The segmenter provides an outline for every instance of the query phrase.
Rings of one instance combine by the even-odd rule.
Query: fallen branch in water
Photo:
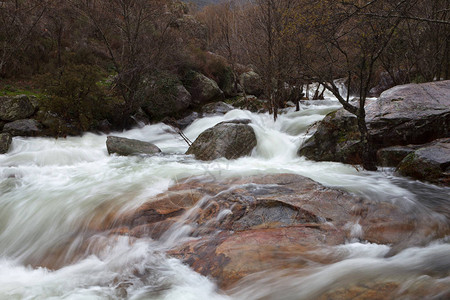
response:
[[[175,133],[176,133],[181,136],[182,139],[187,143],[189,147],[192,145],[192,141],[188,138],[178,126],[175,119],[173,118],[165,118],[163,121],[163,123],[171,127]]]

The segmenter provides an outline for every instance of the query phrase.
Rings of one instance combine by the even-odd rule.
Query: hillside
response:
[[[207,5],[214,4],[216,4],[225,0],[182,0],[183,2],[192,3],[198,6],[199,7],[203,7]]]

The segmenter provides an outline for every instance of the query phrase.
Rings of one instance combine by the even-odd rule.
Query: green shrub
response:
[[[72,64],[59,69],[57,74],[46,74],[41,79],[44,90],[48,96],[43,102],[44,107],[66,121],[76,126],[81,130],[85,131],[93,128],[96,120],[101,120],[104,116],[108,97],[106,95],[102,85],[98,83],[102,77],[100,71],[94,66],[82,64]]]

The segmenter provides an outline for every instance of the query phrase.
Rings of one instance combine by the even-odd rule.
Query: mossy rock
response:
[[[400,163],[397,169],[398,174],[420,180],[445,185],[450,185],[450,138],[438,140],[430,144],[420,148],[412,153],[408,154]]]
[[[349,113],[342,109],[329,113],[320,124],[315,134],[301,146],[298,152],[299,156],[305,156],[306,158],[318,161],[337,161],[345,163],[360,164],[362,161],[360,154],[361,153],[360,134],[358,129],[356,116]]]

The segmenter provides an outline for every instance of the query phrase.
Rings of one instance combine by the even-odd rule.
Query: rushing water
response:
[[[240,118],[250,118],[259,142],[251,156],[234,160],[221,159],[210,162],[201,162],[183,154],[187,149],[185,142],[163,123],[113,134],[120,136],[152,142],[162,149],[163,155],[148,157],[121,157],[107,154],[105,143],[106,135],[85,134],[81,137],[71,137],[64,139],[38,138],[14,138],[10,152],[0,156],[0,299],[276,299],[313,299],[325,290],[363,278],[375,281],[407,275],[410,285],[427,280],[437,285],[450,284],[450,246],[446,238],[421,248],[409,248],[393,256],[386,255],[391,248],[387,245],[382,245],[353,242],[330,249],[342,261],[331,265],[312,268],[307,276],[302,272],[256,274],[245,279],[233,290],[226,295],[219,291],[212,281],[194,272],[178,260],[167,256],[164,251],[177,244],[177,238],[169,238],[163,243],[146,238],[131,241],[126,237],[112,237],[89,234],[92,227],[106,221],[110,212],[125,212],[137,208],[150,197],[162,192],[181,179],[201,175],[216,178],[276,173],[293,173],[306,176],[323,184],[362,194],[375,200],[396,202],[402,205],[419,207],[422,211],[447,222],[449,216],[450,190],[394,177],[391,170],[372,172],[357,171],[354,167],[337,163],[308,161],[296,155],[298,147],[310,135],[309,126],[323,118],[325,114],[339,107],[335,101],[325,101],[318,104],[304,103],[300,112],[289,110],[275,124],[269,114],[254,114],[247,111],[234,110],[222,116],[213,116],[197,120],[184,131],[192,141],[204,130],[222,121]],[[93,238],[103,246],[95,255],[76,257],[74,249],[85,243]],[[63,265],[51,269],[52,257],[59,257],[57,251],[63,247],[68,250],[62,254]],[[438,273],[438,279],[429,276]]]

